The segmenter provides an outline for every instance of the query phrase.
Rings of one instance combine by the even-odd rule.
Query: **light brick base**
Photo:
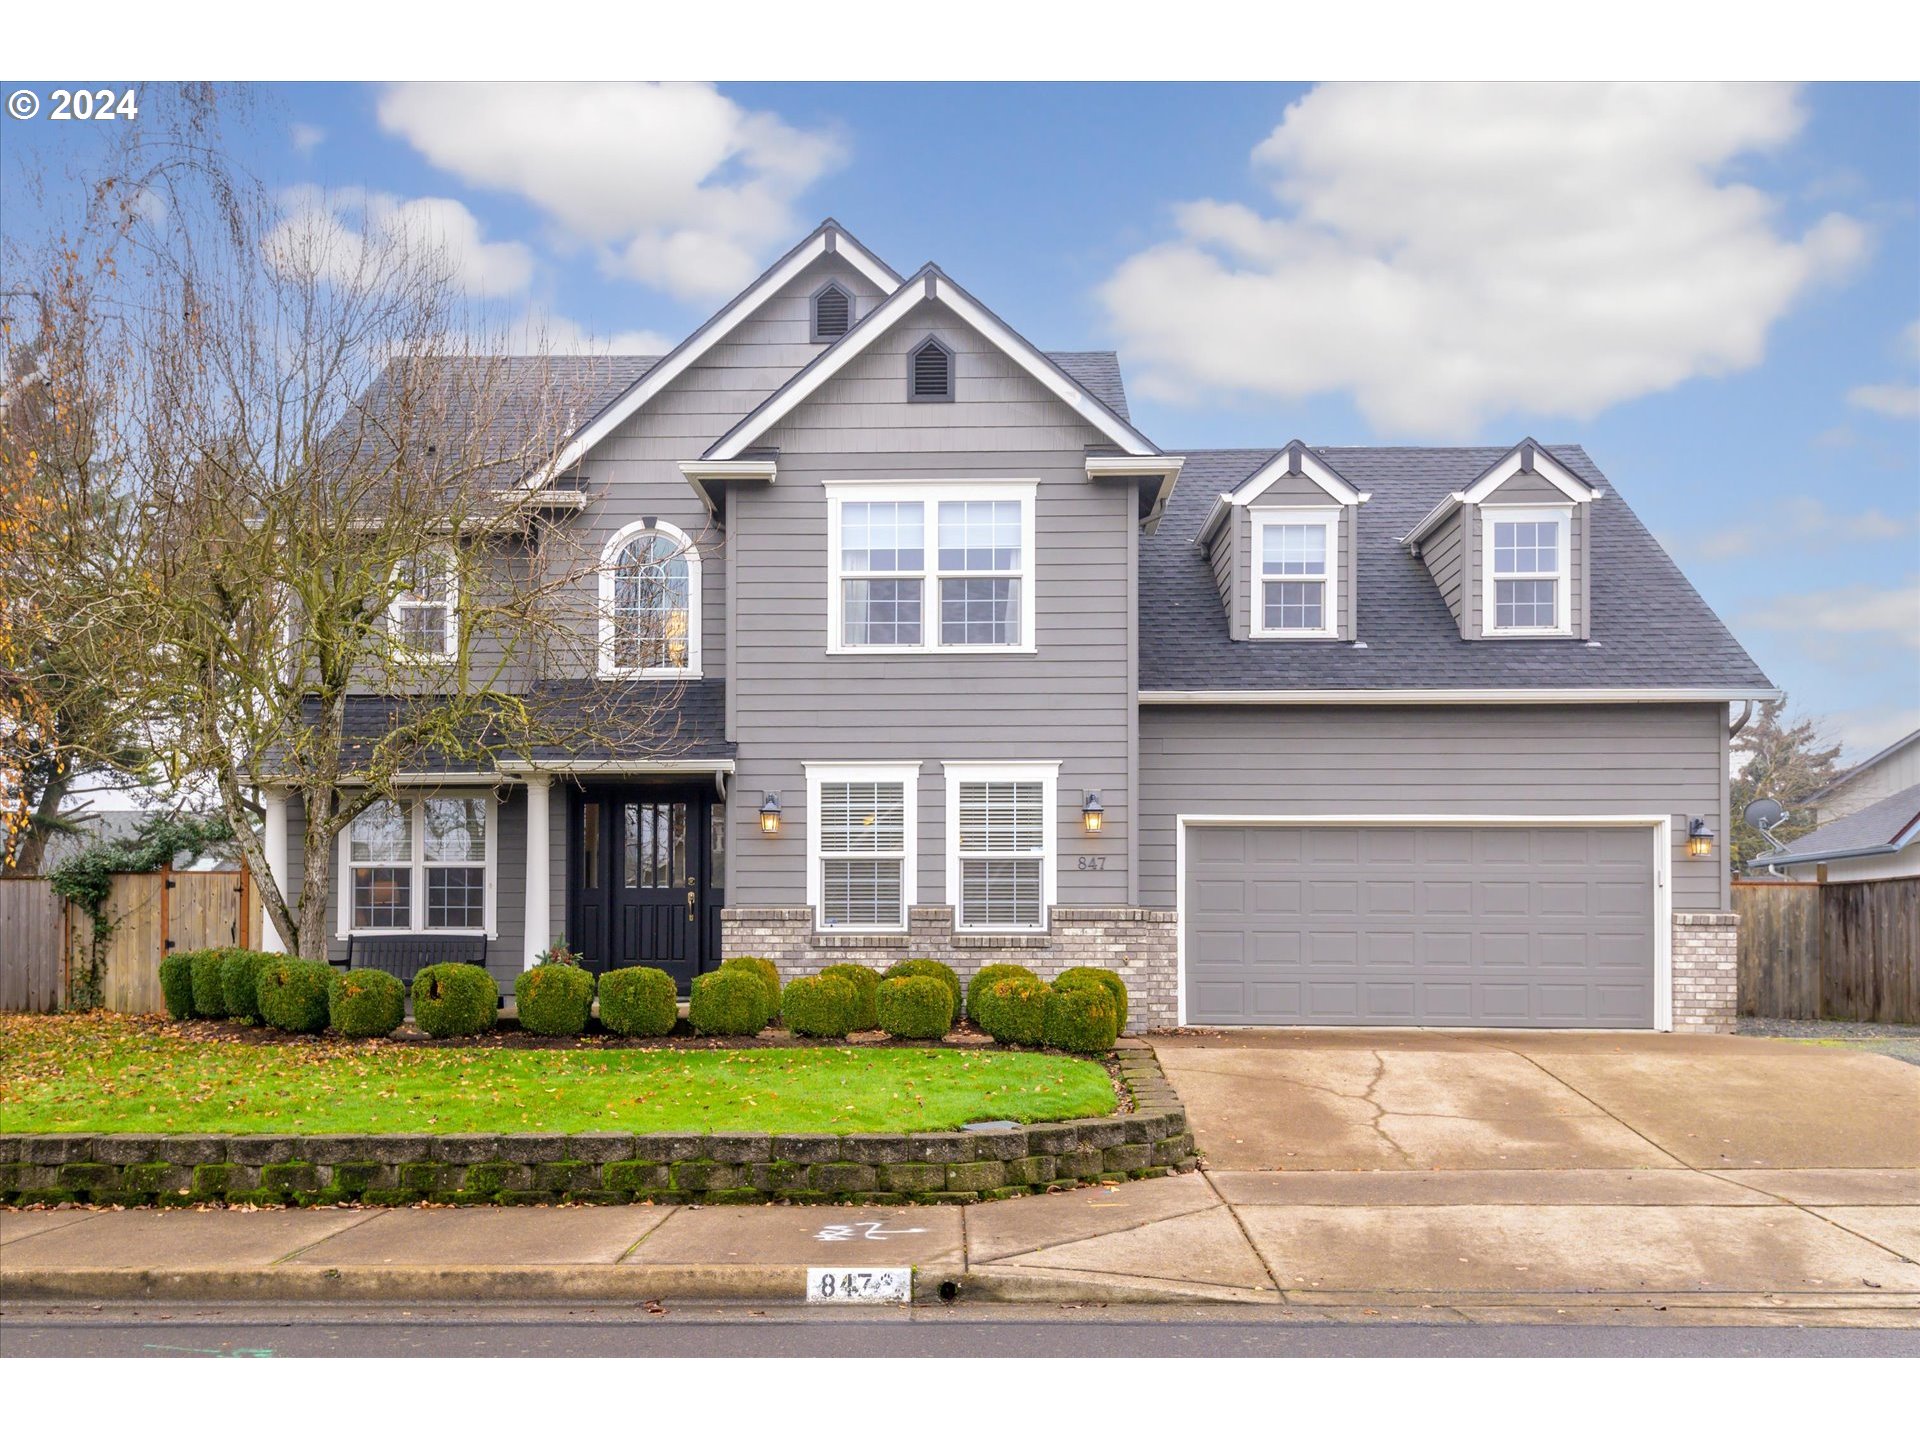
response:
[[[1672,946],[1673,1029],[1677,1033],[1726,1033],[1734,1030],[1737,1013],[1737,942],[1739,918],[1736,913],[1690,912],[1673,915]]]
[[[1119,973],[1130,993],[1129,1033],[1177,1024],[1176,919],[1174,911],[1131,907],[1054,907],[1049,934],[997,936],[955,934],[951,906],[914,906],[906,935],[816,934],[810,907],[732,907],[722,911],[722,943],[724,956],[757,955],[773,961],[785,977],[813,973],[834,963],[853,962],[883,968],[907,957],[936,959],[953,967],[965,983],[983,965],[1008,962],[1024,965],[1048,979],[1073,966],[1099,966]]]

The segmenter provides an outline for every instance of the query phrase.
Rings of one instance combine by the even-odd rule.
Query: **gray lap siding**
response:
[[[1174,907],[1178,815],[1458,814],[1551,816],[1640,814],[1672,817],[1674,911],[1725,911],[1730,903],[1723,839],[1709,858],[1686,855],[1687,819],[1698,814],[1726,836],[1727,724],[1723,705],[1653,705],[1453,707],[1199,707],[1146,705],[1141,710],[1140,811],[1140,904]]]

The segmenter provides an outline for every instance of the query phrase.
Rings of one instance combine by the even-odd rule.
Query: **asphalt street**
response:
[[[837,1314],[792,1307],[689,1306],[653,1313],[638,1307],[362,1309],[319,1305],[269,1308],[104,1305],[11,1307],[0,1313],[0,1357],[689,1357],[1394,1357],[1920,1357],[1920,1330],[1774,1325],[1703,1326],[1653,1322],[1643,1315],[1625,1323],[1517,1324],[1382,1320],[1363,1323],[1257,1318],[1241,1307],[1092,1307],[1030,1306]]]

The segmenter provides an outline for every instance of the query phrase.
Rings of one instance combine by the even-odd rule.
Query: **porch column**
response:
[[[277,789],[264,789],[262,793],[263,809],[263,846],[268,870],[283,896],[287,896],[288,874],[288,820],[286,791]],[[282,953],[286,948],[277,926],[263,908],[259,949],[265,952]]]
[[[549,804],[551,781],[548,775],[534,773],[526,777],[527,835],[525,865],[525,892],[523,918],[525,968],[533,969],[538,955],[551,942],[549,830]]]

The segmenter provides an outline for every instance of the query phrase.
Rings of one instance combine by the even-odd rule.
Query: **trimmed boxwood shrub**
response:
[[[981,1011],[981,1002],[990,986],[997,981],[1015,976],[1038,978],[1028,967],[1011,963],[996,963],[981,967],[968,982],[966,993],[966,1017],[982,1029],[986,1028]]]
[[[688,1018],[697,1033],[702,1035],[747,1036],[758,1034],[767,1022],[765,982],[752,968],[724,965],[718,970],[696,976],[692,983]]]
[[[593,975],[576,965],[564,963],[545,963],[521,972],[515,979],[514,991],[520,1028],[530,1033],[549,1036],[572,1036],[584,1033],[590,1017],[595,991]]]
[[[763,1026],[779,1016],[781,1009],[782,986],[777,967],[770,961],[760,957],[740,956],[724,960],[720,969],[740,969],[752,974],[759,980],[766,998],[762,1022]]]
[[[385,1037],[398,1028],[404,1018],[405,986],[397,977],[380,970],[360,969],[334,973],[329,983],[328,1008],[331,1028],[346,1038],[359,1039]]]
[[[486,1034],[496,1023],[499,999],[498,985],[481,966],[462,963],[444,963],[425,966],[416,975],[412,988],[415,1024],[432,1038],[453,1038]]]
[[[868,966],[852,963],[841,963],[823,968],[820,975],[840,978],[853,986],[856,996],[856,1011],[851,1030],[871,1030],[878,1027],[875,998],[881,979],[880,974]]]
[[[797,1035],[826,1038],[843,1038],[855,1028],[860,1011],[860,997],[853,982],[841,976],[824,973],[799,977],[787,984],[783,993],[782,1020],[787,1029]]]
[[[990,983],[978,997],[978,1012],[974,1022],[995,1040],[1003,1044],[1038,1045],[1044,1037],[1046,1003],[1051,991],[1047,984],[1031,973],[1005,975]]]
[[[1062,987],[1052,986],[1044,1004],[1043,1037],[1046,1044],[1058,1049],[1079,1053],[1100,1053],[1111,1049],[1118,1033],[1117,1012],[1109,992],[1102,985],[1080,983]]]
[[[964,993],[956,971],[943,963],[931,959],[916,958],[896,962],[883,973],[883,979],[922,977],[937,979],[948,989],[951,1001],[950,1024],[962,1015],[964,1003]]]
[[[189,952],[193,991],[193,1006],[195,1014],[201,1018],[216,1019],[224,1018],[229,1014],[224,994],[222,970],[224,951],[205,949]]]
[[[327,1027],[329,1015],[328,995],[334,969],[325,963],[289,957],[276,957],[260,968],[258,984],[258,1007],[263,1021],[274,1028],[290,1033],[318,1033]]]
[[[1117,974],[1102,967],[1080,966],[1064,970],[1053,982],[1056,987],[1065,988],[1091,984],[1104,988],[1114,1003],[1120,1029],[1124,1030],[1129,1015],[1129,997],[1125,984]]]
[[[953,991],[936,976],[909,974],[883,980],[875,993],[878,1023],[889,1035],[903,1039],[940,1039],[952,1025],[954,1010]]]
[[[678,1020],[677,989],[673,978],[663,970],[651,967],[630,967],[607,971],[598,980],[599,1019],[603,1027],[622,1036],[663,1036],[671,1032]]]
[[[258,1023],[261,1018],[259,1003],[259,976],[263,968],[274,960],[274,955],[246,949],[230,949],[222,952],[222,987],[228,1015],[232,1018]]]
[[[193,1019],[195,1015],[193,1003],[191,952],[172,952],[163,957],[159,966],[159,980],[167,1013],[172,1020],[181,1021]]]

